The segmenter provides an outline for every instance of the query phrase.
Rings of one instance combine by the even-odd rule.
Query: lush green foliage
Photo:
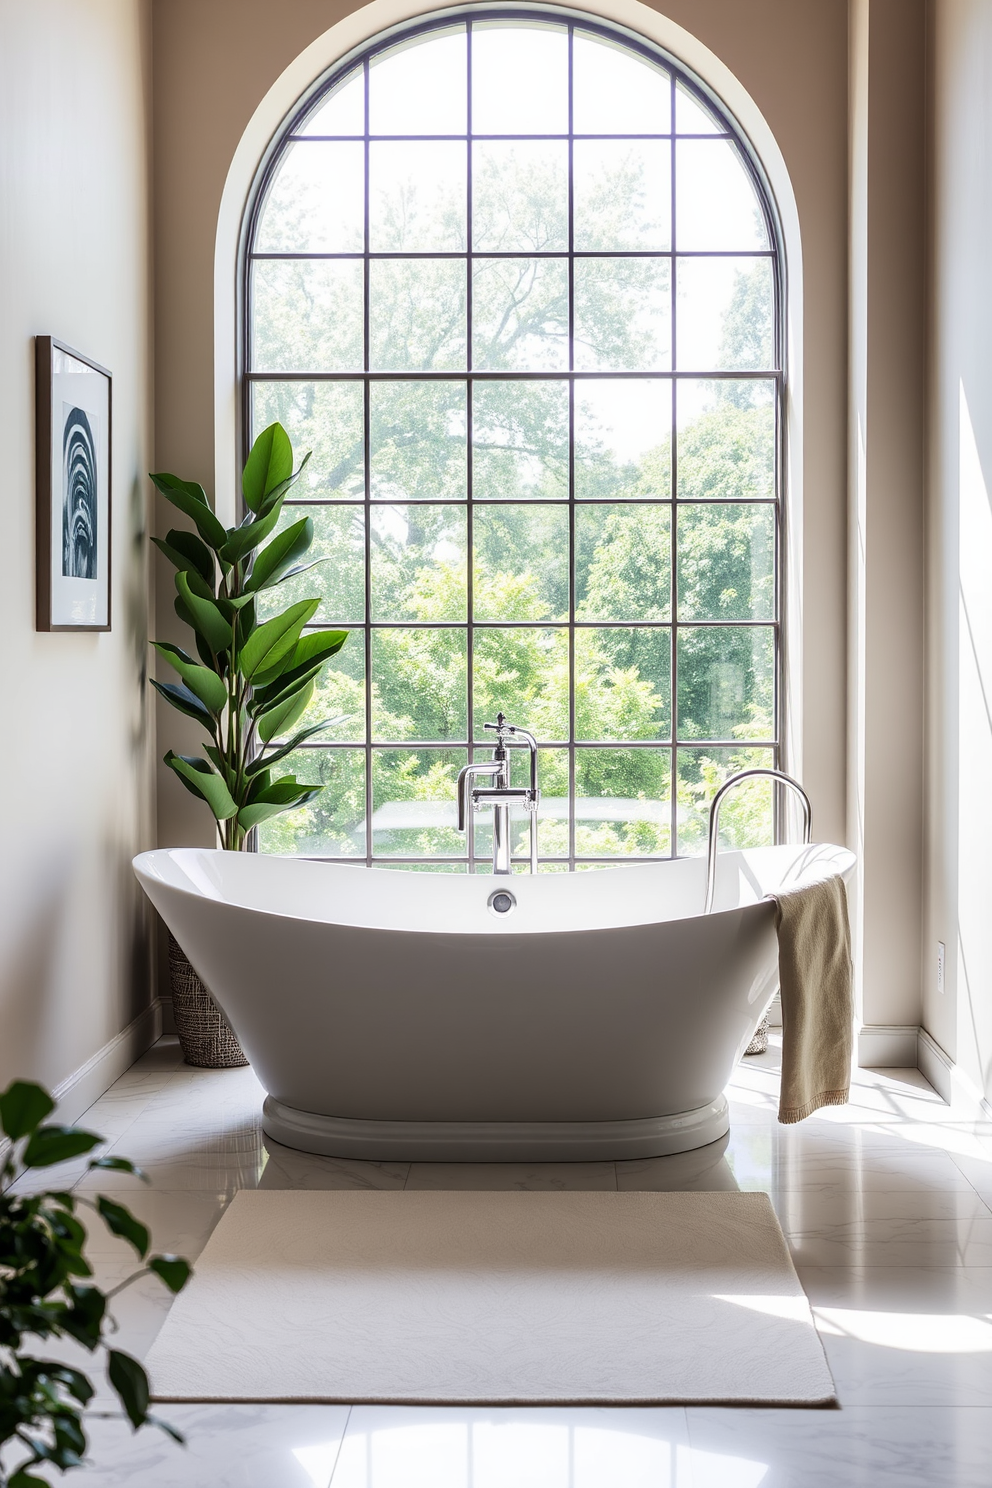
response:
[[[226,849],[243,849],[249,832],[267,819],[312,800],[317,790],[274,768],[305,741],[331,724],[326,719],[293,731],[309,705],[325,661],[341,649],[347,631],[305,629],[320,607],[320,598],[301,598],[280,612],[265,603],[271,592],[315,565],[303,561],[313,541],[313,521],[306,515],[279,525],[286,497],[310,457],[294,473],[292,444],[279,422],[259,433],[245,466],[241,487],[248,513],[239,526],[226,530],[213,511],[201,486],[165,473],[150,476],[161,494],[193,521],[196,531],[174,530],[154,542],[176,568],[176,613],[192,629],[199,660],[172,644],[155,643],[158,652],[180,676],[179,684],[153,681],[153,686],[175,709],[197,720],[211,737],[203,758],[166,753],[165,760],[190,792],[207,803],[218,822]],[[267,619],[257,613],[265,604]]]
[[[93,1151],[104,1139],[83,1129],[45,1123],[55,1104],[40,1086],[15,1080],[0,1097],[0,1129],[11,1145],[0,1170],[0,1373],[0,1450],[13,1444],[28,1453],[13,1470],[0,1465],[0,1488],[45,1488],[46,1481],[30,1469],[45,1462],[65,1471],[81,1465],[88,1446],[82,1418],[95,1390],[87,1374],[62,1362],[34,1356],[35,1341],[70,1340],[92,1354],[106,1354],[108,1377],[133,1428],[155,1423],[181,1442],[174,1429],[149,1414],[149,1381],[139,1361],[106,1343],[113,1324],[106,1306],[114,1295],[141,1275],[155,1274],[173,1294],[181,1290],[191,1273],[187,1261],[172,1255],[150,1254],[149,1230],[116,1200],[61,1191],[16,1192],[12,1185],[33,1169],[43,1169]],[[112,1234],[126,1241],[145,1265],[107,1294],[92,1282],[92,1268],[85,1256],[86,1233],[78,1212],[84,1207],[98,1217]],[[87,1168],[142,1175],[127,1158],[91,1158]]]

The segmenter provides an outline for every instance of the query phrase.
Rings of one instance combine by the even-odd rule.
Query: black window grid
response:
[[[464,750],[467,761],[492,747],[474,730],[474,640],[476,630],[569,630],[569,738],[538,740],[539,750],[568,750],[568,855],[541,853],[540,861],[554,867],[603,867],[626,861],[660,861],[679,855],[678,768],[680,751],[767,749],[775,766],[781,764],[783,533],[784,396],[783,267],[773,206],[758,164],[730,120],[722,131],[676,132],[676,89],[680,85],[719,117],[720,105],[672,60],[624,34],[623,41],[669,71],[672,129],[655,133],[577,133],[572,129],[574,32],[615,37],[616,32],[591,20],[551,22],[545,11],[532,19],[568,28],[568,134],[475,134],[472,130],[472,37],[474,25],[488,21],[527,19],[527,12],[491,10],[466,20],[467,130],[457,134],[372,134],[369,127],[370,56],[397,44],[395,35],[364,55],[364,135],[312,135],[297,128],[331,89],[356,67],[352,61],[337,69],[310,94],[268,158],[253,195],[241,283],[242,443],[244,459],[251,442],[253,385],[283,382],[358,382],[364,389],[364,494],[360,502],[348,497],[296,498],[291,505],[364,507],[364,613],[360,621],[323,619],[311,628],[333,625],[360,630],[364,656],[365,740],[310,740],[301,749],[365,754],[365,864],[459,866],[471,873],[485,866],[476,859],[474,829],[467,830],[465,854],[421,856],[373,851],[373,758],[378,751]],[[472,405],[474,384],[484,382],[565,381],[569,408],[568,495],[561,498],[522,498],[521,505],[567,507],[569,514],[569,607],[568,618],[502,623],[473,615],[473,510],[479,506],[508,506],[506,498],[475,497],[473,492]],[[730,505],[767,506],[774,511],[774,604],[771,618],[725,621],[678,618],[677,509],[722,503],[723,499],[678,496],[678,384],[722,381],[770,383],[774,390],[775,443],[774,496],[735,497]],[[360,260],[363,264],[363,367],[359,370],[264,370],[251,366],[251,274],[254,261]],[[667,498],[575,495],[575,383],[625,380],[671,381],[671,492]],[[465,383],[466,392],[466,486],[464,499],[372,496],[371,385],[399,381]],[[400,504],[457,506],[466,508],[466,619],[430,623],[379,618],[372,614],[371,510]],[[640,505],[670,508],[670,618],[662,620],[582,620],[576,617],[575,511],[599,505]],[[568,370],[493,370],[472,368],[472,263],[483,259],[553,258],[568,263]],[[671,240],[668,250],[575,249],[572,149],[575,140],[666,140],[670,146]],[[321,141],[364,142],[364,241],[362,250],[350,252],[265,252],[252,248],[266,194],[287,145]],[[488,140],[564,141],[568,146],[568,250],[472,251],[472,142]],[[670,265],[670,367],[649,369],[581,370],[574,367],[574,263],[584,259],[666,259]],[[466,143],[466,247],[449,251],[374,251],[370,245],[369,149],[372,142],[461,141]],[[767,259],[773,268],[774,367],[683,369],[678,366],[676,268],[679,259]],[[466,264],[466,367],[460,370],[371,368],[370,264],[388,260],[463,260]],[[575,636],[578,631],[612,628],[670,632],[669,731],[667,737],[621,741],[577,739],[575,715]],[[374,737],[372,709],[372,637],[377,630],[452,629],[466,632],[466,737],[391,740]],[[679,736],[678,645],[680,630],[753,628],[771,633],[773,648],[772,738],[703,738]],[[576,851],[576,754],[591,750],[661,750],[669,754],[670,853],[597,857]],[[771,246],[764,250],[680,250],[677,239],[677,142],[684,139],[731,140],[752,176]],[[452,28],[450,19],[408,27],[404,37]],[[779,837],[783,803],[777,790],[773,797],[774,836]],[[323,860],[356,863],[363,856],[326,854]],[[514,854],[513,863],[526,864],[526,856]]]

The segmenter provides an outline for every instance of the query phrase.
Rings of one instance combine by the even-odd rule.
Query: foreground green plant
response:
[[[176,613],[193,632],[199,661],[171,643],[153,643],[181,678],[179,684],[152,682],[159,693],[175,708],[198,721],[211,736],[203,758],[166,753],[165,760],[192,794],[206,802],[215,816],[225,849],[244,850],[250,831],[269,818],[309,802],[322,790],[273,768],[309,738],[340,720],[325,719],[286,737],[305,713],[324,663],[342,647],[349,632],[341,630],[304,631],[321,604],[318,597],[303,600],[259,624],[257,616],[258,596],[323,561],[302,562],[313,541],[313,522],[308,515],[275,533],[286,497],[308,461],[309,452],[294,473],[292,444],[281,424],[275,423],[258,435],[245,466],[241,488],[248,514],[238,526],[226,530],[208,503],[203,487],[164,472],[150,476],[160,493],[194,522],[196,532],[175,529],[154,543],[176,568]]]
[[[81,1466],[88,1446],[82,1416],[95,1391],[86,1373],[58,1361],[35,1357],[32,1340],[71,1339],[92,1354],[106,1353],[108,1377],[133,1428],[154,1423],[182,1444],[182,1436],[149,1413],[149,1383],[142,1365],[131,1356],[107,1345],[107,1335],[115,1326],[106,1309],[110,1299],[140,1276],[153,1273],[175,1294],[183,1288],[191,1273],[188,1262],[173,1255],[149,1254],[150,1232],[122,1204],[105,1197],[58,1191],[18,1194],[9,1189],[24,1173],[89,1153],[105,1139],[80,1128],[43,1124],[55,1108],[51,1097],[38,1085],[16,1081],[0,1097],[0,1128],[11,1144],[0,1170],[0,1383],[0,1453],[13,1442],[29,1453],[12,1471],[0,1462],[0,1488],[47,1488],[47,1482],[29,1469],[46,1462],[64,1471]],[[105,1293],[91,1281],[92,1269],[83,1252],[87,1234],[76,1213],[83,1206],[99,1216],[112,1234],[128,1242],[144,1265],[124,1282]],[[127,1159],[111,1156],[92,1159],[87,1167],[145,1176]]]

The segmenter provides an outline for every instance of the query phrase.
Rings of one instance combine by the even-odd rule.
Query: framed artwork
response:
[[[111,629],[111,373],[48,335],[36,337],[36,512],[37,538],[36,629],[44,631]]]

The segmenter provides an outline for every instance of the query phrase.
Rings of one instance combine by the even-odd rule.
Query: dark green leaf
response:
[[[123,1172],[135,1175],[145,1182],[149,1181],[146,1174],[130,1160],[124,1158],[112,1156],[104,1156],[90,1161],[88,1167],[92,1170],[106,1170]]]
[[[217,723],[216,719],[200,700],[188,687],[179,684],[161,683],[156,679],[150,677],[149,681],[155,690],[180,712],[197,720],[212,734],[216,733]]]
[[[156,649],[180,675],[186,685],[212,713],[217,714],[222,712],[228,701],[228,691],[223,679],[212,670],[199,665],[178,647],[165,643],[153,643]]]
[[[58,1365],[49,1369],[52,1378],[58,1381],[67,1388],[71,1396],[85,1406],[93,1396],[95,1390],[88,1377],[82,1372],[63,1365]]]
[[[55,1108],[55,1103],[43,1088],[30,1082],[14,1081],[0,1097],[0,1125],[3,1131],[12,1141],[16,1141],[35,1129]]]
[[[147,1415],[149,1402],[149,1389],[147,1376],[141,1365],[129,1355],[117,1350],[109,1350],[108,1376],[132,1425],[136,1428],[144,1424]]]
[[[289,609],[258,626],[247,640],[240,653],[239,664],[243,675],[250,681],[256,673],[276,674],[297,645],[302,628],[319,608],[320,600],[316,598],[292,605]]]
[[[243,525],[229,532],[228,539],[222,552],[222,557],[229,563],[239,562],[266,540],[277,524],[282,508],[282,502],[279,498],[264,515],[255,516],[248,526]]]
[[[283,482],[291,478],[293,457],[292,445],[288,435],[280,423],[276,422],[261,432],[255,440],[245,465],[242,480],[242,491],[246,504],[251,511],[258,511],[264,499]]]
[[[257,591],[276,583],[285,571],[310,548],[313,538],[313,521],[308,515],[285,528],[256,556],[247,585],[248,590]]]
[[[202,598],[192,592],[187,573],[177,572],[175,579],[177,590],[192,618],[194,628],[203,638],[215,656],[230,648],[233,638],[231,626],[213,601]]]
[[[300,636],[291,657],[271,670],[261,669],[253,680],[255,687],[265,688],[278,680],[280,689],[314,665],[321,664],[339,651],[349,636],[347,631],[331,630],[317,630]]]
[[[284,702],[260,715],[258,721],[258,736],[266,744],[276,737],[281,737],[297,723],[308,707],[313,695],[315,683],[311,681],[293,696]]]
[[[299,731],[277,749],[270,753],[260,756],[248,767],[247,774],[249,778],[259,771],[274,764],[298,748],[305,740],[330,727],[337,726],[346,721],[346,714],[336,718],[325,720]]]
[[[180,1432],[169,1423],[159,1418],[149,1414],[146,1418],[145,1424],[155,1426],[171,1438],[177,1445],[186,1446],[186,1439]]]
[[[91,1351],[99,1345],[106,1306],[106,1297],[98,1287],[71,1283],[66,1288],[72,1304],[58,1314],[58,1326]]]
[[[318,787],[303,787],[289,799],[278,802],[259,802],[243,807],[238,813],[238,823],[247,832],[264,821],[291,809],[308,803],[319,795],[324,787]]]
[[[102,1137],[78,1128],[58,1126],[44,1126],[34,1130],[23,1153],[24,1166],[36,1168],[50,1166],[90,1151],[104,1141]]]
[[[150,474],[153,482],[162,495],[179,509],[192,518],[203,540],[215,551],[222,547],[226,538],[226,531],[210,507],[202,487],[195,483],[186,482],[169,473]]]
[[[9,1478],[9,1488],[50,1488],[49,1482],[21,1468]]]
[[[178,1293],[186,1284],[192,1272],[190,1265],[185,1259],[171,1255],[154,1255],[149,1261],[149,1267],[165,1284],[174,1293]]]
[[[305,669],[301,676],[296,670],[277,679],[267,687],[254,689],[248,705],[248,710],[251,715],[256,717],[293,697],[314,678],[319,675],[322,663]]]
[[[175,771],[190,792],[207,802],[219,822],[236,815],[237,807],[224,780],[206,760],[194,757],[180,756],[169,750],[163,758],[165,763]]]
[[[134,1217],[126,1207],[103,1196],[99,1196],[96,1201],[98,1210],[111,1233],[128,1241],[141,1259],[145,1259],[150,1241],[148,1228]]]
[[[301,461],[300,465],[297,470],[286,479],[280,482],[262,501],[259,507],[259,515],[264,516],[275,503],[283,499],[289,490],[299,479],[311,456],[312,452],[308,451]]]
[[[184,529],[172,529],[167,533],[165,544],[182,559],[182,563],[175,566],[196,571],[213,592],[216,578],[215,563],[210,550],[196,534]]]

